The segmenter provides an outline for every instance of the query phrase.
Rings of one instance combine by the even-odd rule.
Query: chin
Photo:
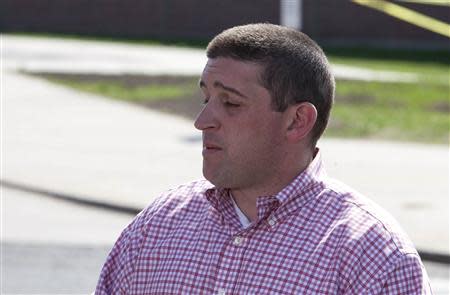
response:
[[[206,180],[207,180],[217,188],[229,188],[229,185],[227,185],[227,181],[223,179],[220,175],[214,175],[211,173],[206,173],[208,172],[204,170],[203,173],[204,176]]]
[[[215,177],[211,177],[207,175],[204,175],[205,179],[207,180],[217,188],[224,188],[227,186],[224,186],[223,182],[222,182],[216,178]]]

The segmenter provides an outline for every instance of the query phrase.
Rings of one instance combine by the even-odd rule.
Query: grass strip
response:
[[[117,99],[134,102],[142,102],[159,100],[176,99],[194,92],[195,85],[190,84],[174,85],[176,84],[168,85],[157,85],[157,84],[141,86],[127,86],[121,83],[106,81],[95,81],[95,82],[71,80],[66,78],[50,78],[49,80],[56,83],[65,85],[75,89],[100,95]]]
[[[337,137],[372,138],[386,140],[413,141],[427,143],[433,143],[448,144],[450,125],[450,103],[449,90],[447,85],[436,83],[390,83],[347,80],[337,80],[336,98],[326,136]],[[93,81],[65,76],[58,78],[53,77],[49,79],[54,82],[68,86],[75,89],[127,101],[141,103],[145,106],[159,108],[170,111],[172,108],[176,114],[180,114],[180,104],[184,107],[194,104],[198,106],[200,98],[196,99],[198,90],[196,80],[177,77],[173,77],[170,81],[158,84],[157,77],[147,77],[138,83],[130,83],[130,77],[125,78],[126,83],[119,77],[107,77]],[[158,105],[146,103],[154,101],[158,101]]]

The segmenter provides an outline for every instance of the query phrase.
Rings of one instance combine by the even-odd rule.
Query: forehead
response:
[[[204,69],[200,80],[207,87],[213,86],[215,82],[220,82],[229,85],[245,87],[261,87],[260,80],[260,76],[262,72],[262,66],[253,62],[240,61],[230,58],[219,57],[217,58],[209,59]]]

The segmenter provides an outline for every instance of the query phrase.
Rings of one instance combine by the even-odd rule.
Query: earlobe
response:
[[[287,129],[287,137],[289,141],[293,142],[297,142],[307,137],[310,133],[314,126],[317,119],[317,110],[314,105],[308,102],[305,102],[292,106],[290,117],[290,123]]]

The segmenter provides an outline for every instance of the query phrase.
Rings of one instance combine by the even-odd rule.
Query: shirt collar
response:
[[[295,177],[293,181],[280,191],[275,197],[281,204],[285,203],[293,197],[306,194],[305,192],[309,191],[312,186],[319,182],[321,182],[326,175],[325,169],[323,168],[322,157],[320,152],[318,148],[316,150],[315,156],[312,161],[305,170]]]

